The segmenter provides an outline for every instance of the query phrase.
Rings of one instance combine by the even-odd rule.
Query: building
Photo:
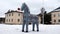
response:
[[[5,23],[8,24],[22,24],[23,22],[23,12],[20,11],[20,8],[17,9],[19,10],[8,10],[7,14],[6,12],[5,15]],[[37,15],[39,19],[39,23],[41,23],[41,16],[39,15]],[[31,24],[31,22],[28,23]],[[31,15],[33,15],[32,13]],[[30,17],[31,17],[31,16],[30,15]]]
[[[47,14],[47,10],[46,12],[44,7],[43,9],[42,7],[41,12],[42,13],[38,14],[39,18],[39,22],[42,24],[51,24],[50,20],[51,22],[51,16],[50,15],[52,14],[48,13]]]
[[[37,15],[39,19],[39,23],[41,24],[41,14],[39,14]]]
[[[7,14],[6,12],[5,15],[5,23],[8,24],[22,24],[23,22],[23,11],[22,13],[18,7],[18,10],[13,11],[15,10],[8,10]]]
[[[0,17],[0,23],[5,23],[5,17]]]
[[[58,7],[58,8],[54,10],[51,12],[50,11],[51,15],[51,20],[52,24],[60,24],[60,7]]]

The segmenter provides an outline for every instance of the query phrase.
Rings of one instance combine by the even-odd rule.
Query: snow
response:
[[[21,32],[22,26],[23,25],[12,25],[0,24],[0,34],[60,34],[60,25],[46,25],[40,24],[39,27],[39,32],[35,31],[32,31],[32,25],[29,25],[29,32],[27,33],[25,32]],[[35,28],[36,28],[36,27],[35,26]]]

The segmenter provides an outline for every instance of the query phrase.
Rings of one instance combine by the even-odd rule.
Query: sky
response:
[[[10,9],[11,10],[17,10],[18,6],[20,9],[23,2],[24,3],[25,2],[28,6],[31,14],[36,14],[36,15],[40,13],[41,12],[41,8],[44,7],[47,12],[50,12],[58,7],[60,7],[60,0],[0,0],[0,17],[5,17],[5,13]]]

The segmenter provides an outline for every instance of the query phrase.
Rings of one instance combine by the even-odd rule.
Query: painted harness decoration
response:
[[[25,3],[23,3],[21,9],[22,12],[24,10],[23,20],[22,31],[23,33],[24,31],[24,27],[26,24],[26,32],[28,32],[28,25],[30,21],[32,22],[33,26],[33,30],[34,32],[35,23],[37,27],[37,31],[39,31],[38,22],[38,17],[34,15],[31,15],[28,7]]]

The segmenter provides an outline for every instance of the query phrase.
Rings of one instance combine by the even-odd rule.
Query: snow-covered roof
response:
[[[48,13],[56,12],[60,12],[60,7],[57,8],[50,12]]]
[[[14,12],[23,13],[23,12],[16,10],[8,10],[8,12],[4,14],[6,14]]]
[[[55,11],[60,11],[60,9],[56,9],[58,10],[52,10]]]
[[[54,10],[52,11],[60,11],[60,7],[59,7]]]

